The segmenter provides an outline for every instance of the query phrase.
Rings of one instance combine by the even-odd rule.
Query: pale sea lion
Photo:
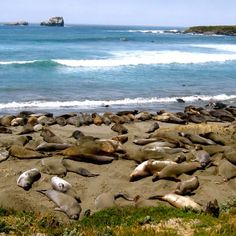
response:
[[[36,190],[39,192],[45,195],[51,200],[58,206],[55,210],[63,212],[70,218],[75,220],[79,219],[79,218],[81,211],[81,207],[77,200],[71,196],[61,192],[54,190]]]
[[[151,160],[147,160],[138,165],[135,169],[130,175],[130,177],[129,181],[132,182],[140,179],[144,177],[150,176],[154,173],[161,170],[168,165],[176,164],[175,162],[171,161],[167,161]]]
[[[195,161],[198,161],[204,169],[211,161],[211,159],[209,153],[204,150],[198,150],[200,151],[193,150],[191,151],[193,155],[194,155],[196,159]]]
[[[7,160],[9,156],[9,151],[5,149],[1,148],[0,149],[0,162]]]
[[[160,195],[153,196],[148,198],[149,199],[156,199],[163,200],[169,202],[169,203],[177,208],[186,209],[190,209],[196,211],[202,211],[202,207],[197,203],[195,201],[188,197],[179,195],[172,193],[168,194],[166,194],[162,196]]]
[[[123,193],[114,194],[107,192],[108,193],[103,193],[98,196],[95,200],[95,205],[96,209],[100,210],[111,207],[116,206],[115,200],[119,198],[122,198],[128,201],[134,201],[137,199],[135,198],[130,198],[127,194]]]
[[[201,168],[201,164],[197,162],[185,163],[184,161],[184,163],[169,165],[165,167],[159,172],[154,173],[152,181],[155,181],[159,179],[169,179],[177,181],[180,181],[176,178],[180,175],[184,173],[189,173]]]
[[[156,142],[158,140],[155,138],[135,138],[133,141],[134,144],[139,145],[146,145],[150,143]]]
[[[17,185],[21,187],[25,190],[28,191],[31,187],[34,182],[39,180],[41,177],[41,175],[38,169],[34,168],[29,170],[21,174],[17,180]]]
[[[56,175],[62,177],[64,177],[66,175],[67,171],[65,167],[64,167],[62,163],[62,159],[53,157],[50,158],[42,159],[40,162],[41,167],[40,168],[41,172],[51,175]]]
[[[175,148],[176,146],[175,144],[163,141],[156,141],[145,145],[144,148],[144,149],[149,150],[159,150],[159,148],[166,147],[171,148]]]
[[[68,182],[61,178],[57,176],[53,176],[51,179],[51,184],[53,189],[57,191],[64,192],[64,193],[68,191],[68,190],[72,188],[72,185]]]
[[[187,180],[183,181],[182,181],[179,183],[178,183],[176,190],[173,192],[180,195],[185,195],[190,194],[199,187],[199,181],[197,176],[193,176],[193,177]]]
[[[19,145],[12,145],[9,150],[10,155],[16,157],[20,159],[27,159],[42,158],[46,156],[36,151],[31,150]]]
[[[42,136],[44,141],[50,143],[64,143],[64,141],[59,137],[54,134],[51,130],[47,128],[43,128],[41,132],[40,136]]]
[[[180,134],[184,136],[182,137],[187,137],[189,139],[194,143],[206,145],[212,145],[216,144],[215,142],[209,139],[207,139],[203,137],[202,137],[199,135],[188,133],[182,133]]]
[[[77,161],[63,159],[62,162],[63,165],[69,173],[70,172],[76,173],[83,176],[88,177],[95,177],[100,175],[98,174],[94,174],[88,171],[87,169],[80,167],[80,163],[76,162]]]
[[[36,150],[39,151],[44,151],[49,152],[54,151],[63,150],[67,148],[72,146],[72,144],[60,143],[48,143],[44,142],[42,143],[36,147]]]

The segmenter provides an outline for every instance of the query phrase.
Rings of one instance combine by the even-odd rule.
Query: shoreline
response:
[[[19,113],[17,118],[6,116],[1,116],[0,150],[10,151],[9,158],[0,162],[1,171],[0,190],[0,206],[7,209],[24,210],[47,213],[51,213],[61,221],[68,221],[67,215],[63,213],[54,211],[55,204],[36,190],[51,188],[51,177],[56,175],[42,167],[42,161],[53,160],[53,165],[60,165],[60,160],[69,156],[62,154],[64,150],[50,151],[37,151],[37,146],[44,143],[41,129],[35,131],[33,127],[40,124],[51,131],[65,143],[77,146],[81,145],[79,141],[71,136],[76,129],[86,136],[95,137],[104,142],[103,154],[115,158],[110,164],[98,164],[76,160],[69,161],[93,173],[100,175],[96,177],[85,177],[68,171],[63,178],[70,183],[80,196],[82,209],[81,218],[86,210],[90,209],[92,213],[98,211],[95,206],[94,201],[99,194],[124,192],[133,197],[137,195],[141,196],[140,200],[136,203],[118,199],[115,205],[122,206],[156,206],[162,202],[146,200],[152,195],[171,193],[176,187],[176,182],[164,179],[152,183],[152,175],[134,182],[129,182],[129,176],[138,164],[148,159],[165,160],[173,160],[180,154],[185,156],[187,164],[195,160],[191,150],[201,147],[208,152],[211,157],[211,166],[195,171],[194,175],[199,176],[200,186],[191,197],[203,206],[210,200],[217,199],[220,205],[235,196],[236,177],[236,166],[230,163],[230,172],[232,176],[224,175],[224,164],[229,162],[225,157],[229,152],[235,151],[235,128],[236,109],[231,107],[231,113],[228,108],[212,109],[201,109],[193,106],[185,109],[185,113],[178,113],[178,118],[175,113],[164,112],[156,115],[146,112],[125,111],[114,114],[107,112],[106,116],[111,118],[106,124],[101,120],[101,116],[94,114],[92,118],[88,116],[84,117],[84,121],[79,124],[77,119],[76,125],[64,123],[64,118],[74,120],[70,113],[55,117],[51,114],[35,114],[31,115],[26,112]],[[176,148],[182,148],[183,152],[172,153],[168,151],[144,151],[144,146],[136,145],[133,140],[143,138],[148,139],[149,136],[158,137],[154,135],[163,134],[173,136],[172,142],[176,143]],[[33,184],[31,189],[27,191],[17,185],[16,181],[21,173],[32,168],[38,168],[41,173],[41,178]],[[206,136],[209,132],[214,134],[215,145],[208,145],[191,141],[191,145],[187,145],[175,140],[184,133]],[[10,150],[13,145],[17,145],[29,150],[41,153],[44,157],[40,159],[36,158],[23,159]],[[129,141],[118,144],[122,151],[118,151],[112,144],[101,140],[118,140],[126,135]],[[208,111],[214,117],[218,116],[217,120],[210,122],[199,118]],[[114,124],[122,125],[127,129],[127,133],[120,128],[120,133],[111,129]],[[147,131],[157,121],[160,127],[155,131],[148,134]],[[192,176],[188,174],[182,174],[178,178],[184,181]],[[188,113],[189,117],[187,124],[183,121]],[[194,119],[198,119],[198,123],[193,123]]]

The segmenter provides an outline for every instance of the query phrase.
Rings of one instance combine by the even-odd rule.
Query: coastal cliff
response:
[[[44,21],[39,24],[42,26],[59,26],[63,27],[64,25],[64,21],[63,17],[51,17],[48,21]]]
[[[184,33],[204,34],[209,35],[218,34],[216,35],[221,35],[236,36],[236,26],[193,26],[195,27],[191,27],[184,31]]]

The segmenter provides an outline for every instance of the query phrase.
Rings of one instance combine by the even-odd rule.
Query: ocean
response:
[[[48,111],[58,114],[70,112],[96,112],[115,111],[135,109],[155,112],[164,109],[170,111],[182,111],[188,105],[204,106],[211,101],[219,101],[231,105],[236,105],[236,37],[226,36],[181,34],[184,28],[176,27],[106,26],[78,25],[68,25],[64,27],[44,27],[35,25],[25,26],[5,26],[1,25],[0,33],[0,114],[13,114],[23,110],[27,110],[39,112]],[[185,103],[177,103],[178,98],[184,99]]]

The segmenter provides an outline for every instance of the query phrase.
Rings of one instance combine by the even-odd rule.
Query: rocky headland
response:
[[[63,17],[51,17],[49,20],[41,22],[40,25],[43,26],[58,26],[63,27],[64,25],[64,21]]]
[[[223,35],[232,36],[236,36],[236,26],[193,26],[184,31],[184,33],[202,34],[209,35]]]

